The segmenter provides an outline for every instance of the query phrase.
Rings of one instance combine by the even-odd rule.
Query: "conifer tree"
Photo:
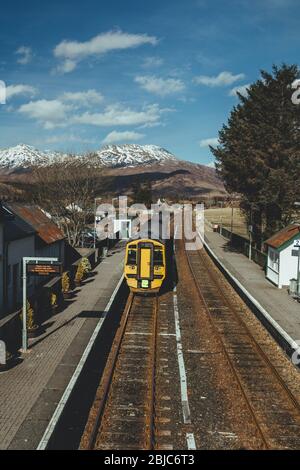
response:
[[[246,95],[238,94],[239,102],[233,109],[227,123],[219,133],[219,146],[211,149],[217,161],[217,170],[224,181],[228,191],[241,193],[242,199],[241,205],[254,229],[254,238],[259,242],[291,221],[294,208],[294,202],[300,198],[300,105],[295,105],[291,99],[293,91],[291,85],[300,76],[298,66],[284,64],[280,67],[273,65],[272,74],[261,70],[261,78],[250,86]]]

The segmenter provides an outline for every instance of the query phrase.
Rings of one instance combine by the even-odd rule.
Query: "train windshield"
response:
[[[137,250],[135,249],[128,249],[127,264],[131,265],[135,265],[136,263]]]
[[[159,266],[163,266],[163,251],[160,249],[155,249],[154,252],[154,259],[153,261],[154,265]]]

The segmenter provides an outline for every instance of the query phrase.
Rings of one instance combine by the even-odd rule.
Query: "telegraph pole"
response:
[[[298,257],[297,274],[297,293],[298,299],[300,296],[300,245],[298,248]],[[300,202],[297,201],[293,203],[296,207],[300,207]]]
[[[96,246],[96,239],[97,221],[97,214],[96,216],[97,210],[97,200],[101,200],[103,198],[97,197],[95,198],[94,199],[94,226],[93,243],[93,247],[95,250]]]

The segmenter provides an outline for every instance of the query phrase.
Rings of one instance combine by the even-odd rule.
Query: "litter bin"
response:
[[[103,258],[107,257],[108,252],[108,248],[107,247],[103,247]]]
[[[290,279],[289,290],[289,294],[295,296],[297,295],[297,279]]]

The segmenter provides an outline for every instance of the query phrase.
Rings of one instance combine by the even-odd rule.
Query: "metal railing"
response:
[[[223,237],[229,240],[231,246],[235,249],[239,251],[246,256],[249,257],[249,246],[250,248],[249,240],[237,234],[219,226],[218,231]],[[259,265],[265,270],[267,262],[267,254],[259,250],[255,246],[251,245],[251,258],[255,263]]]

